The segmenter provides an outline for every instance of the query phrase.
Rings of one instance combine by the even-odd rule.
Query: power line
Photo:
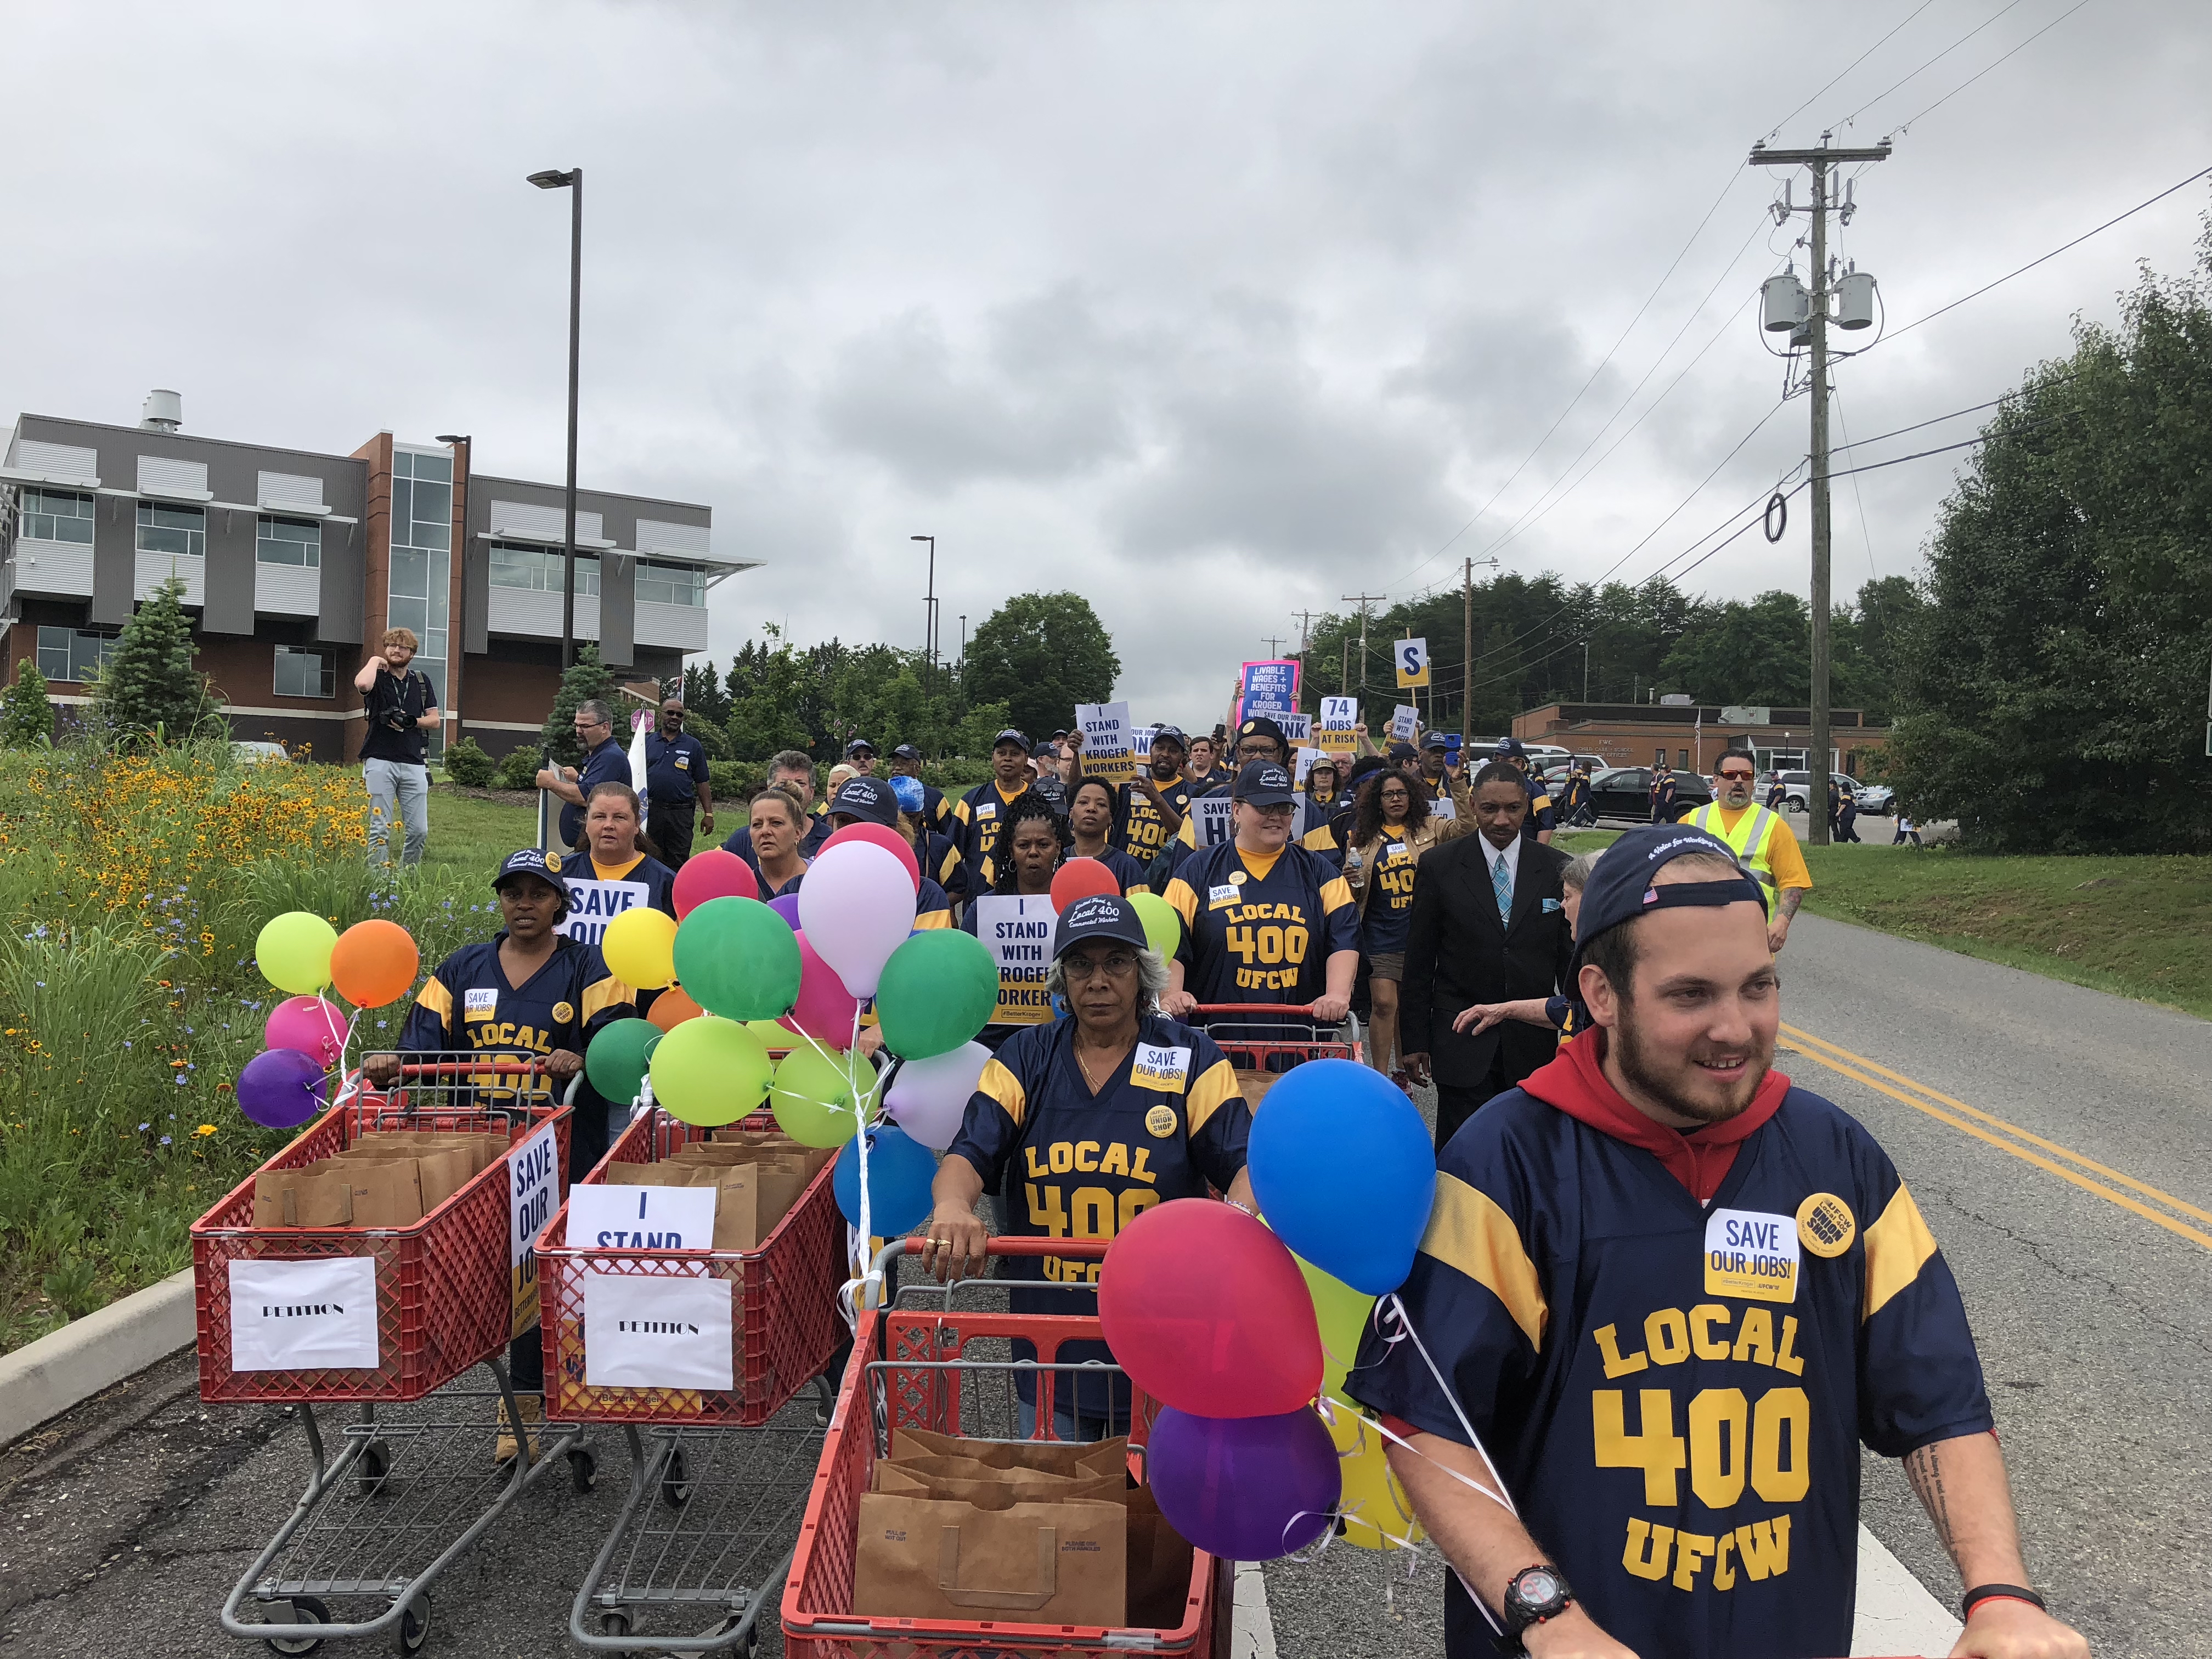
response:
[[[1936,54],[1903,77],[1855,110],[1838,125],[1848,127],[1855,122],[1859,115],[1906,84],[1961,46],[2017,7],[2022,0],[2009,0],[1999,10]]]
[[[2076,0],[2076,3],[2000,57],[1983,70],[1895,127],[1894,131],[1900,136],[1920,119],[1979,80],[2088,3],[2090,0]]]
[[[1829,91],[1875,52],[1934,3],[1936,0],[1922,0],[1922,3],[1856,58],[1841,71],[1775,125],[1766,136],[1770,138],[1776,137],[1785,125]]]
[[[2212,174],[2212,167],[2204,167],[2112,218],[2043,255],[1912,322],[1888,332],[1891,340],[1985,294],[2142,211],[2199,179]]]

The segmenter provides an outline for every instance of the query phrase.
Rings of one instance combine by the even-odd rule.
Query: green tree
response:
[[[541,732],[541,744],[551,751],[556,764],[580,767],[584,756],[574,732],[574,715],[580,703],[595,698],[606,702],[615,712],[617,738],[628,735],[623,716],[624,699],[612,674],[601,661],[596,645],[586,642],[580,647],[574,661],[562,675],[551,708]]]
[[[193,667],[193,625],[182,607],[184,582],[173,574],[161,581],[122,629],[115,649],[95,679],[92,690],[91,724],[121,747],[187,739],[221,724],[220,701],[205,676]]]
[[[1807,602],[1790,593],[1771,590],[1747,604],[1732,600],[1712,609],[1683,632],[1660,665],[1659,681],[1662,691],[1687,692],[1701,703],[1804,706],[1809,698],[1810,617]]]
[[[1071,723],[1074,705],[1109,700],[1121,667],[1110,638],[1087,600],[1073,592],[1015,595],[992,614],[969,639],[965,667],[966,690],[975,703],[1004,702],[1013,724],[1034,737]]]
[[[1944,505],[1929,549],[1926,605],[1907,629],[1899,663],[1890,778],[1915,816],[1957,818],[1967,846],[1998,851],[2181,853],[2212,850],[2212,762],[2205,758],[2202,716],[2212,601],[2212,216],[2193,274],[2178,280],[2145,272],[2125,301],[2118,329],[2077,324],[2072,357],[2036,370],[1994,417],[1969,476]]]
[[[48,683],[30,659],[19,659],[17,680],[0,695],[0,744],[9,748],[33,748],[52,742],[55,724],[53,706],[49,700]]]
[[[726,726],[730,711],[730,696],[711,659],[703,659],[698,663],[686,665],[681,678],[680,691],[689,713],[704,716],[718,727]]]

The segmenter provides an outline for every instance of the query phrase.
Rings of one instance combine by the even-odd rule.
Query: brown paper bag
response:
[[[1238,1091],[1249,1109],[1256,1110],[1267,1092],[1282,1074],[1242,1068],[1233,1068],[1238,1088]]]
[[[258,1229],[284,1227],[339,1228],[352,1225],[351,1183],[344,1174],[333,1172],[327,1159],[322,1164],[291,1169],[261,1171],[256,1174],[253,1227]]]
[[[1133,1628],[1173,1630],[1181,1626],[1186,1613],[1193,1568],[1193,1547],[1173,1528],[1160,1513],[1150,1487],[1139,1487],[1126,1492],[1127,1595],[1126,1621]]]
[[[854,1609],[860,1615],[1116,1627],[1127,1613],[1127,1516],[1121,1504],[1104,1502],[1013,1503],[997,1509],[893,1494],[870,1493],[860,1496]]]
[[[422,1187],[416,1158],[402,1158],[389,1162],[359,1160],[335,1161],[352,1188],[352,1225],[358,1228],[391,1229],[410,1226],[421,1221],[424,1213]]]
[[[1009,1493],[1023,1502],[1053,1503],[1066,1501],[1121,1502],[1125,1488],[1118,1476],[1073,1479],[1036,1471],[988,1469],[980,1465],[967,1465],[962,1469],[920,1469],[884,1462],[875,1467],[875,1492],[973,1504],[986,1507],[1000,1506]],[[960,1460],[930,1460],[957,1464]]]
[[[667,1186],[689,1186],[694,1182],[694,1167],[666,1161],[658,1163],[610,1165],[608,1170],[610,1185]]]
[[[984,1442],[935,1431],[901,1426],[893,1429],[891,1462],[904,1464],[917,1457],[949,1456],[975,1462],[994,1469],[1029,1468],[1072,1476],[1121,1474],[1127,1468],[1127,1441],[1125,1436],[1091,1443],[1043,1442],[1013,1443]]]

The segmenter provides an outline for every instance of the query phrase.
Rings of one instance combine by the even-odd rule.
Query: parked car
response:
[[[1806,770],[1785,771],[1780,775],[1786,791],[1786,809],[1791,811],[1805,812],[1811,787],[1811,774]],[[1837,787],[1853,799],[1855,805],[1863,805],[1857,801],[1860,781],[1846,774],[1838,772],[1831,775]],[[1756,799],[1763,802],[1765,796],[1767,780],[1755,781]]]
[[[1855,793],[1856,805],[1860,811],[1881,816],[1890,816],[1895,811],[1895,793],[1893,787],[1885,784],[1867,783],[1859,785]]]
[[[275,762],[289,762],[289,756],[284,744],[279,742],[259,740],[240,740],[233,742],[230,746],[234,757],[241,763],[251,764]]]
[[[1649,821],[1653,769],[1633,767],[1604,771],[1592,780],[1592,803],[1598,816]],[[1676,787],[1675,808],[1678,817],[1714,799],[1708,780],[1687,770],[1671,770]]]

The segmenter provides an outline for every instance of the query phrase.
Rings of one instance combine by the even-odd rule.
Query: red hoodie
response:
[[[1771,1117],[1791,1085],[1787,1076],[1771,1068],[1759,1086],[1749,1107],[1733,1119],[1684,1133],[1654,1121],[1629,1103],[1606,1076],[1601,1065],[1606,1031],[1595,1029],[1583,1038],[1562,1045],[1556,1058],[1521,1083],[1522,1090],[1609,1136],[1652,1153],[1701,1205],[1709,1202],[1731,1167],[1740,1145]]]

